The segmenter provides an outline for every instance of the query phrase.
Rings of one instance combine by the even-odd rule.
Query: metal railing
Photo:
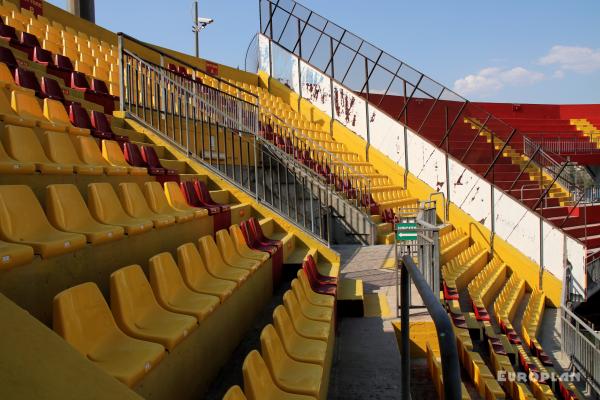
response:
[[[296,86],[302,96],[309,99],[330,96],[332,116],[340,121],[359,115],[352,112],[352,107],[345,107],[339,93],[333,86],[340,85],[365,100],[367,111],[364,115],[365,121],[356,121],[357,126],[365,124],[367,128],[361,135],[367,139],[367,148],[370,144],[370,115],[368,110],[373,107],[417,133],[426,140],[473,169],[489,181],[498,189],[506,191],[506,187],[519,188],[525,181],[526,171],[519,172],[520,181],[514,181],[507,172],[505,150],[510,147],[519,153],[523,145],[523,135],[518,130],[484,109],[476,105],[402,61],[311,10],[292,0],[259,0],[260,31],[269,41],[269,72],[271,77]],[[331,89],[319,88],[317,83],[310,81],[310,70],[305,77],[301,72],[302,61],[331,79]],[[537,206],[547,204],[553,193],[548,186],[540,183],[541,198],[534,208],[539,214],[543,210]],[[273,59],[279,60],[286,68],[278,68],[273,65]],[[290,67],[297,61],[290,61],[290,55],[297,57],[299,66]],[[508,190],[507,194],[513,197],[515,192]],[[291,73],[299,76],[286,76]]]
[[[168,69],[146,61],[124,47],[124,40],[120,35],[119,44],[121,75],[121,109],[133,118],[159,134],[191,158],[201,163],[254,197],[262,204],[274,210],[299,227],[323,241],[328,242],[330,227],[329,208],[322,205],[327,203],[324,199],[329,189],[327,185],[291,165],[274,146],[257,135],[259,123],[258,106],[216,89],[186,78],[183,83],[174,78]]]
[[[596,154],[600,155],[600,150],[594,142],[586,141],[582,138],[548,138],[540,135],[535,137],[529,136],[530,140],[540,145],[545,151],[561,155],[564,154],[573,155],[584,154],[582,155],[592,154]]]
[[[458,400],[462,398],[460,367],[455,336],[450,318],[439,300],[439,287],[432,289],[410,255],[402,256],[400,285],[401,299],[401,399],[406,400],[410,399],[410,320],[409,316],[410,312],[409,305],[410,285],[411,279],[414,284],[435,325],[440,349],[444,396],[445,400]]]
[[[561,329],[561,349],[569,358],[574,368],[581,373],[586,381],[596,394],[600,396],[600,334],[591,329],[588,325],[577,316],[564,305],[560,307]]]

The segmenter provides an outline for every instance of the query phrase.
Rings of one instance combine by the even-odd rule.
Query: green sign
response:
[[[404,222],[396,223],[396,241],[412,241],[417,240],[417,223],[412,219],[408,219]]]

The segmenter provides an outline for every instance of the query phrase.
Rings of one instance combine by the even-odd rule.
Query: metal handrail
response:
[[[153,51],[157,53],[162,57],[166,57],[178,63],[190,68],[194,71],[198,71],[203,74],[208,75],[212,78],[225,85],[233,87],[253,97],[257,97],[257,95],[252,93],[241,87],[224,80],[216,75],[213,75],[204,70],[185,61],[171,54],[169,54],[159,49],[153,45],[149,44],[127,34],[119,31],[116,35],[131,41],[145,48]]]
[[[225,120],[229,121],[233,127],[238,124],[237,129],[245,131],[250,131],[254,129],[254,127],[244,126],[241,119],[235,119],[219,108],[211,104],[207,99],[200,95],[203,91],[198,91],[190,90],[181,84],[167,75],[166,71],[169,71],[163,67],[158,66],[143,59],[127,49],[123,49],[123,53],[136,60],[136,62],[143,66],[149,71],[151,71],[159,75],[161,80],[168,84],[176,87],[179,96],[184,94],[191,99],[195,99],[204,107],[209,108],[215,113],[220,115]],[[217,89],[210,87],[200,83],[196,84],[206,89],[211,89],[219,92],[219,95],[225,96],[236,102],[242,102],[256,108],[255,112],[258,117],[258,109],[257,105],[244,101],[228,93],[222,92]]]
[[[560,309],[561,329],[561,348],[564,353],[568,355],[575,368],[582,373],[593,390],[600,395],[600,362],[600,333],[595,331],[563,304]]]
[[[411,278],[436,327],[440,351],[444,394],[445,400],[460,400],[462,394],[460,368],[455,335],[453,329],[452,323],[446,311],[440,302],[439,297],[434,293],[421,272],[415,264],[413,259],[409,254],[402,257],[400,283],[401,297],[401,399],[410,399],[410,344],[409,331],[410,327],[409,312],[410,282]]]

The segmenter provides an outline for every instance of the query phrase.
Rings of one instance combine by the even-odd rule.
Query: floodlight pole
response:
[[[68,11],[75,15],[91,22],[95,24],[95,7],[94,0],[68,0]]]
[[[198,0],[194,0],[194,18],[195,30],[194,28],[195,34],[195,54],[196,58],[199,58],[199,33],[200,29],[198,29],[198,15],[199,17],[198,10]]]

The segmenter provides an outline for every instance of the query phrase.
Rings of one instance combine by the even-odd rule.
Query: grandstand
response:
[[[600,322],[596,308],[600,286],[600,193],[597,184],[600,161],[600,105],[549,105],[470,102],[412,67],[293,0],[261,0],[256,70],[244,71],[149,44],[121,32],[113,32],[43,1],[0,0],[0,319],[4,328],[0,344],[0,398],[189,399],[300,399],[397,398],[410,391],[413,398],[492,399],[591,399],[600,397]],[[406,257],[419,265],[410,300],[399,295],[410,269]],[[424,301],[418,316],[397,312],[417,297]],[[414,224],[411,240],[402,243],[402,226]],[[401,373],[413,373],[410,381],[389,382]],[[427,303],[427,295],[444,308],[441,314]],[[398,353],[410,335],[410,352]],[[451,329],[444,334],[441,320]]]

